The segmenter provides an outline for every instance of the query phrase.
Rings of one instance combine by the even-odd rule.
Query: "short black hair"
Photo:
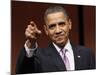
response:
[[[65,9],[61,6],[51,6],[47,9],[46,10],[44,15],[44,19],[46,22],[47,15],[53,13],[59,12],[63,12],[66,18],[67,16],[68,18],[68,14]]]

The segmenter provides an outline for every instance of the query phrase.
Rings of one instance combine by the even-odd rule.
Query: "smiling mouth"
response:
[[[56,35],[55,38],[63,37],[65,35]]]
[[[57,36],[55,37],[57,41],[58,40],[62,40],[63,38],[62,34],[61,36]]]

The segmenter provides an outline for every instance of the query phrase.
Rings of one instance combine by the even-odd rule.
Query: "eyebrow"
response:
[[[65,22],[59,22],[58,25],[65,24]]]
[[[56,24],[56,23],[52,23],[54,24],[49,24],[48,27],[51,28],[57,25]],[[65,21],[62,21],[60,22],[57,23],[59,25],[65,24]]]
[[[48,26],[59,24],[65,24],[65,21],[61,21],[61,22],[49,24]]]
[[[47,26],[50,28],[51,28],[57,25],[55,24],[51,24]]]

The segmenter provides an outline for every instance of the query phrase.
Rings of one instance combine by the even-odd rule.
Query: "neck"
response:
[[[59,47],[62,48],[66,47],[64,46],[68,43],[68,39],[65,43],[61,44],[55,44]]]

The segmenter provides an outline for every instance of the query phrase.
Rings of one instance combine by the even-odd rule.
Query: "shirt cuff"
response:
[[[34,52],[38,47],[38,45],[36,41],[35,46],[34,48],[28,48],[26,44],[27,40],[24,45],[26,53],[26,56],[30,58],[31,57],[32,57]]]

